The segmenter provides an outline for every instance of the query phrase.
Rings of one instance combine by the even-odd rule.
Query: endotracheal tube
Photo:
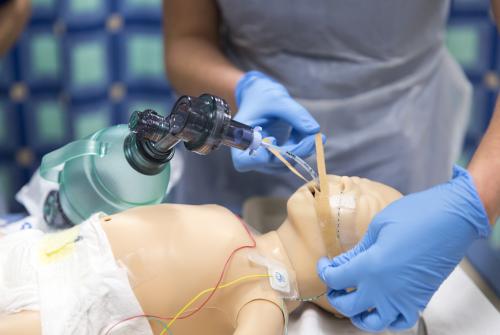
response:
[[[265,139],[261,142],[261,146],[268,148],[271,148],[279,152],[284,155],[298,165],[308,174],[311,179],[310,181],[313,181],[317,183],[318,179],[318,176],[314,169],[306,162],[303,159],[289,151],[283,149],[270,143]]]

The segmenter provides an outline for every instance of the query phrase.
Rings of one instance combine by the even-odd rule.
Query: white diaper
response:
[[[104,334],[116,323],[130,317],[144,314],[130,286],[125,268],[118,267],[115,261],[107,238],[100,224],[98,215],[95,215],[82,224],[60,233],[43,235],[39,232],[31,231],[21,236],[15,236],[25,232],[15,233],[0,240],[0,251],[5,248],[11,253],[22,251],[17,257],[18,267],[12,275],[21,279],[20,284],[12,288],[12,278],[2,273],[0,285],[0,311],[9,312],[27,309],[36,309],[40,311],[43,335],[93,335]],[[153,335],[148,322],[145,318],[137,318],[120,324],[111,331],[108,335],[125,334]],[[6,263],[0,263],[1,272],[9,266],[14,267],[11,260],[7,259]],[[8,292],[4,301],[3,289]],[[18,303],[16,296],[23,298]],[[4,239],[8,239],[4,247]],[[8,240],[13,238],[14,242]]]
[[[36,277],[36,271],[33,260],[34,248],[43,235],[42,231],[34,230],[24,230],[0,238],[0,316],[17,312],[24,310],[39,310],[38,287]]]

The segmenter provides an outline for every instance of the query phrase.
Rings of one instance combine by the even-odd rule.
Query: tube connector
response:
[[[148,109],[141,112],[137,111],[133,112],[129,120],[129,124],[128,125],[131,132],[135,133],[139,140],[149,140],[155,142],[157,142],[169,134],[170,126],[166,119],[153,110]]]
[[[129,128],[131,132],[124,142],[124,152],[127,160],[132,167],[137,171],[146,175],[154,175],[160,173],[166,166],[169,161],[173,158],[174,152],[173,146],[178,142],[166,147],[155,145],[159,142],[169,136],[170,126],[167,119],[152,110],[146,110],[141,112],[135,111],[131,116],[129,122]]]
[[[178,99],[169,115],[165,118],[152,110],[147,110],[140,112],[134,112],[131,116],[129,123],[130,135],[125,142],[124,150],[128,161],[137,171],[147,174],[157,174],[172,157],[175,145],[182,141],[188,150],[204,155],[208,154],[215,150],[221,145],[227,146],[241,150],[255,151],[262,143],[261,127],[254,128],[232,119],[229,105],[221,98],[208,94],[204,94],[198,97],[183,96]]]
[[[260,126],[256,126],[258,127],[253,128],[253,139],[249,147],[247,148],[251,151],[249,152],[252,153],[259,148],[262,144],[263,137],[262,136],[262,129]]]

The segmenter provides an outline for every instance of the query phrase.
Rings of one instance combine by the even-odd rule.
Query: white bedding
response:
[[[458,267],[443,284],[433,298],[424,312],[424,317],[428,327],[428,335],[500,335],[500,314],[461,268]],[[289,335],[322,335],[367,334],[355,328],[348,320],[340,320],[323,311],[314,305],[307,304],[290,316]],[[416,334],[416,330],[414,329],[398,334]],[[387,332],[383,334],[391,334]]]

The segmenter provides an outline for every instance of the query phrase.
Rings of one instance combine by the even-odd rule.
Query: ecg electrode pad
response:
[[[295,275],[295,273],[288,271],[284,265],[277,261],[263,257],[262,255],[257,252],[251,252],[248,257],[251,262],[258,265],[262,266],[266,268],[269,276],[269,283],[272,289],[279,293],[281,298],[293,299],[298,297],[298,290]]]

